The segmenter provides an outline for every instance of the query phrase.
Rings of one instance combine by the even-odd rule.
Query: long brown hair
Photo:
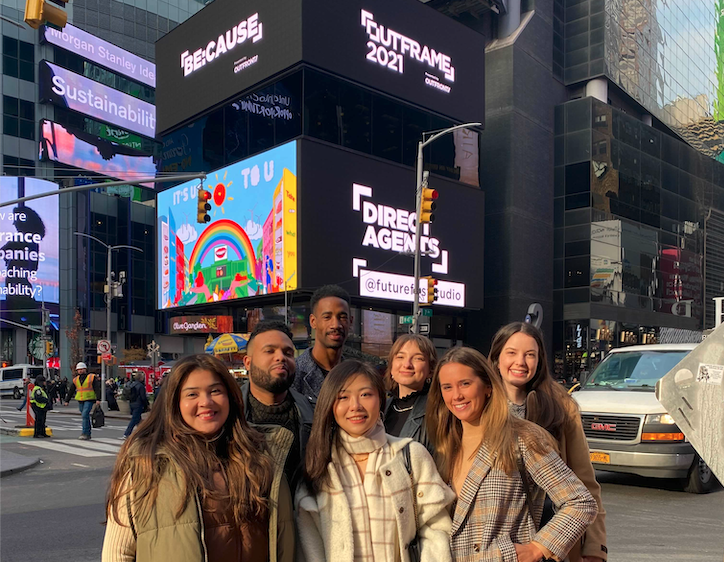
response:
[[[440,385],[439,375],[441,368],[448,364],[459,364],[469,367],[491,391],[481,415],[481,421],[483,428],[483,437],[480,445],[485,444],[496,466],[510,475],[517,467],[516,458],[518,454],[517,436],[524,438],[528,447],[539,453],[544,454],[556,447],[548,435],[533,424],[516,418],[509,414],[505,390],[501,380],[493,375],[493,370],[484,355],[473,348],[463,347],[456,347],[447,351],[438,364],[434,373],[427,403],[426,417],[427,431],[435,447],[435,458],[442,478],[446,481],[450,481],[462,450],[462,424],[448,408],[444,401]]]
[[[182,500],[177,508],[177,519],[199,489],[203,498],[228,499],[237,525],[268,515],[268,496],[273,476],[273,463],[270,456],[259,452],[267,450],[263,436],[249,426],[245,419],[241,392],[238,384],[221,361],[211,355],[193,355],[180,360],[167,376],[148,417],[137,428],[121,449],[112,476],[106,503],[106,516],[119,521],[118,510],[123,508],[126,495],[132,494],[134,512],[141,517],[148,516],[157,498],[159,483],[170,464],[181,476],[184,487]],[[226,388],[229,402],[229,413],[220,437],[211,439],[188,426],[183,420],[180,409],[180,395],[182,387],[189,375],[196,370],[207,370],[219,377]],[[221,469],[226,481],[227,493],[222,495],[212,484],[213,473]]]
[[[534,339],[538,347],[538,362],[536,372],[532,379],[526,384],[526,396],[532,391],[536,391],[531,400],[527,400],[526,418],[545,429],[557,440],[561,440],[564,424],[572,413],[577,412],[577,407],[574,401],[566,392],[564,388],[553,380],[550,374],[543,338],[540,330],[531,324],[522,322],[514,322],[500,328],[494,337],[488,359],[494,368],[494,376],[502,382],[502,378],[499,368],[499,358],[509,338],[519,332],[524,334]]]
[[[429,338],[416,334],[404,334],[397,339],[393,344],[388,355],[387,366],[384,378],[386,389],[396,395],[398,390],[399,385],[392,377],[392,364],[395,357],[406,344],[411,342],[415,344],[425,358],[428,364],[430,374],[434,372],[437,361],[437,351]]]
[[[381,413],[385,405],[385,390],[382,378],[372,367],[360,361],[354,360],[346,360],[334,367],[326,376],[319,393],[314,415],[310,436],[306,447],[304,469],[304,481],[314,494],[319,493],[329,480],[328,465],[331,461],[332,449],[338,428],[334,415],[334,406],[339,394],[349,381],[359,375],[365,376],[371,383],[374,389],[379,393]]]

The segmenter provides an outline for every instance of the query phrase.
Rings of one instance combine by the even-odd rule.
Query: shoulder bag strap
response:
[[[413,508],[415,521],[416,534],[419,529],[419,526],[417,510],[417,504],[414,483],[410,453],[410,442],[403,449],[403,457],[406,469],[410,478],[412,499],[413,501]]]
[[[517,461],[518,467],[525,493],[528,510],[531,518],[534,524],[534,527],[537,533],[539,529],[535,519],[531,497],[531,489],[528,480],[528,474],[519,448],[518,450]]]

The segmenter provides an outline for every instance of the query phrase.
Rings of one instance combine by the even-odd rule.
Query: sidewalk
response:
[[[0,478],[19,472],[26,470],[40,463],[39,457],[28,457],[0,449]]]

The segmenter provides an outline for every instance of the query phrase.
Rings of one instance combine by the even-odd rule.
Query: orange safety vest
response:
[[[85,379],[84,383],[80,384],[80,375],[75,376],[73,380],[76,389],[75,397],[77,401],[93,401],[97,400],[95,391],[93,389],[94,374],[88,374]]]

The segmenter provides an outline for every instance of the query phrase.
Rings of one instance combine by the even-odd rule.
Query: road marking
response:
[[[111,453],[94,450],[85,449],[77,447],[73,447],[59,443],[42,441],[28,441],[27,444],[28,445],[64,453],[85,457],[115,456]]]
[[[96,442],[99,440],[92,441],[94,440],[89,441],[62,439],[60,440],[56,440],[57,443],[81,447],[87,449],[117,453],[120,449],[120,445],[112,446],[114,445]]]
[[[111,444],[116,445],[120,447],[122,444],[122,440],[118,438],[94,438],[93,441],[98,441]]]
[[[91,468],[89,467],[91,466],[78,463],[70,463],[74,466],[86,468]]]

